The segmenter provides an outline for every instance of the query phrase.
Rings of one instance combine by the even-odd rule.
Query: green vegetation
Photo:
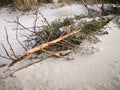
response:
[[[99,21],[93,20],[90,22],[85,24],[83,28],[82,29],[84,33],[89,34],[97,31],[101,31],[99,30],[105,26],[105,25],[111,21],[111,19],[107,18],[106,19],[104,18],[100,19]]]
[[[60,29],[60,28],[68,26],[72,24],[73,24],[73,18],[66,18],[62,19],[59,19],[52,22],[51,23],[50,25],[44,26],[43,31],[45,31],[45,32],[48,36],[52,33],[53,34],[49,40],[52,40],[56,38],[61,37],[59,36],[63,33]],[[65,31],[63,35],[67,33]]]
[[[69,25],[73,24],[73,18],[64,18],[63,20],[61,19],[56,20],[51,23],[51,27],[56,28],[54,29],[58,29],[65,26],[69,26]]]
[[[73,47],[75,47],[81,44],[83,40],[87,39],[91,41],[97,42],[98,40],[99,39],[95,36],[99,35],[108,34],[107,32],[102,30],[103,27],[113,19],[111,18],[112,19],[106,18],[101,18],[98,20],[94,20],[87,22],[80,22],[80,24],[84,25],[82,26],[77,26],[75,25],[76,23],[73,18],[65,18],[61,20],[61,19],[56,20],[52,22],[48,25],[47,26],[43,26],[42,30],[38,31],[40,32],[35,32],[37,33],[35,37],[38,41],[37,42],[35,41],[36,42],[34,46],[33,44],[34,47],[41,44],[41,43],[45,43],[56,39],[62,36],[72,32],[75,30],[81,29],[82,31],[80,33],[73,35],[68,38],[65,39],[65,41],[62,41],[52,46],[47,48],[47,49],[51,51],[55,51],[64,50],[73,49]],[[73,25],[73,27],[69,27],[72,25]],[[41,39],[42,36],[43,39]],[[39,37],[40,35],[41,37]],[[64,29],[65,28],[67,29]]]

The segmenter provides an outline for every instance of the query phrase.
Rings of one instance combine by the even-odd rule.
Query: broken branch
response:
[[[7,31],[6,27],[5,29],[6,35],[6,39],[11,51],[12,51],[13,55],[17,58],[17,57],[14,50],[13,49],[11,44],[10,43]]]
[[[52,45],[58,42],[59,42],[64,39],[72,35],[80,32],[82,30],[78,30],[73,32],[58,38],[54,40],[43,44],[39,46],[27,51],[26,54],[27,55],[29,55],[44,49],[44,48],[48,48],[47,47]]]

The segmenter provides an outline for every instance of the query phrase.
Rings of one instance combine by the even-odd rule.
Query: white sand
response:
[[[62,59],[58,59],[50,58],[42,62],[38,63],[20,71],[17,72],[13,75],[17,77],[10,77],[6,79],[6,89],[4,90],[120,90],[120,36],[120,32],[119,28],[115,27],[117,26],[111,22],[108,26],[109,26],[107,29],[109,33],[109,35],[107,35],[100,37],[101,42],[100,42],[93,46],[98,47],[99,51],[92,55],[82,55],[79,53],[73,54],[75,60],[71,61],[69,61]]]
[[[0,12],[0,44],[1,42],[5,45],[5,46],[8,51],[10,49],[6,40],[5,32],[4,28],[6,27],[8,32],[9,38],[9,40],[11,44],[13,47],[13,48],[17,55],[20,55],[25,53],[25,52],[22,46],[17,42],[16,37],[16,30],[15,32],[16,24],[14,23],[8,23],[8,21],[14,22],[12,21],[16,20],[16,17],[20,17],[19,18],[20,23],[26,27],[33,27],[33,23],[34,23],[35,16],[32,11],[30,12],[25,13],[24,15],[20,12],[16,10],[17,11],[12,11],[9,7],[7,8],[3,7],[5,8],[1,8]],[[54,21],[56,19],[77,15],[87,15],[87,11],[85,7],[83,5],[77,4],[70,5],[66,5],[62,7],[56,5],[55,7],[53,4],[47,4],[49,5],[41,6],[39,9],[47,20],[48,20],[48,22]],[[44,21],[43,16],[42,18],[40,14],[38,15],[39,17],[37,21],[37,26],[42,26],[46,24],[46,23],[42,21]],[[2,64],[10,63],[10,60],[6,60],[0,57],[0,66],[2,66]],[[21,30],[20,32],[20,29],[18,33],[21,33],[25,35],[26,35],[32,32],[30,32],[26,30]],[[0,45],[0,54],[4,56],[6,56],[5,52],[2,47],[1,44]],[[25,40],[22,35],[18,35],[20,41],[24,41]],[[19,26],[19,28],[23,28],[21,27]]]
[[[117,28],[115,24],[111,22],[108,28],[107,29],[109,33],[109,35],[107,35],[100,37],[101,41],[95,45],[94,46],[99,49],[97,50],[99,51],[92,55],[83,55],[79,52],[75,54],[71,55],[76,59],[72,61],[68,61],[64,59],[58,59],[50,58],[46,60],[31,66],[25,69],[18,71],[13,75],[17,77],[8,77],[3,84],[3,80],[0,80],[0,90],[120,90],[120,32],[119,28]],[[32,26],[33,22],[32,21],[34,16],[32,15],[25,15],[15,14],[18,12],[10,14],[9,14],[4,10],[2,8],[0,16],[0,29],[1,27],[0,39],[3,43],[7,43],[5,41],[5,37],[3,33],[4,32],[3,30],[5,26],[9,29],[9,33],[12,37],[12,42],[15,46],[16,53],[17,52],[23,52],[23,51],[14,40],[14,34],[16,33],[12,33],[15,31],[10,31],[10,28],[14,27],[14,25],[9,24],[4,21],[4,19],[11,20],[15,19],[16,16],[20,16],[20,19],[22,23],[26,26]],[[82,9],[78,4],[75,8],[75,4],[71,6],[66,6],[62,8],[55,9],[51,9],[43,10],[42,12],[49,21],[53,21],[56,18],[60,18],[65,16],[76,15],[86,14],[86,9]],[[39,18],[38,23],[38,24],[43,25],[41,21],[43,19]],[[1,47],[0,49],[0,53],[4,54],[4,53]],[[88,47],[90,45],[85,43],[84,47]],[[0,58],[1,61],[5,61],[4,60]]]

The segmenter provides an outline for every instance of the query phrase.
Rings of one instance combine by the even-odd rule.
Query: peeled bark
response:
[[[27,51],[26,54],[27,55],[29,55],[37,52],[43,50],[43,49],[48,47],[58,42],[59,42],[64,39],[72,35],[80,32],[82,30],[78,30],[76,31],[75,31],[64,36],[58,38],[54,40],[43,44],[39,46]]]

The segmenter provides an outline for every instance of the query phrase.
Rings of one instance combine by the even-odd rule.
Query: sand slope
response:
[[[72,54],[73,57],[74,55],[75,60],[71,61],[69,61],[62,59],[58,59],[50,58],[46,60],[31,66],[25,69],[19,71],[14,74],[15,77],[8,77],[5,81],[5,90],[120,90],[120,31],[118,27],[112,22],[110,22],[106,29],[109,33],[108,35],[101,36],[100,39],[102,41],[94,45],[94,47],[98,48],[98,52],[95,53],[91,55],[81,55],[81,53]]]

